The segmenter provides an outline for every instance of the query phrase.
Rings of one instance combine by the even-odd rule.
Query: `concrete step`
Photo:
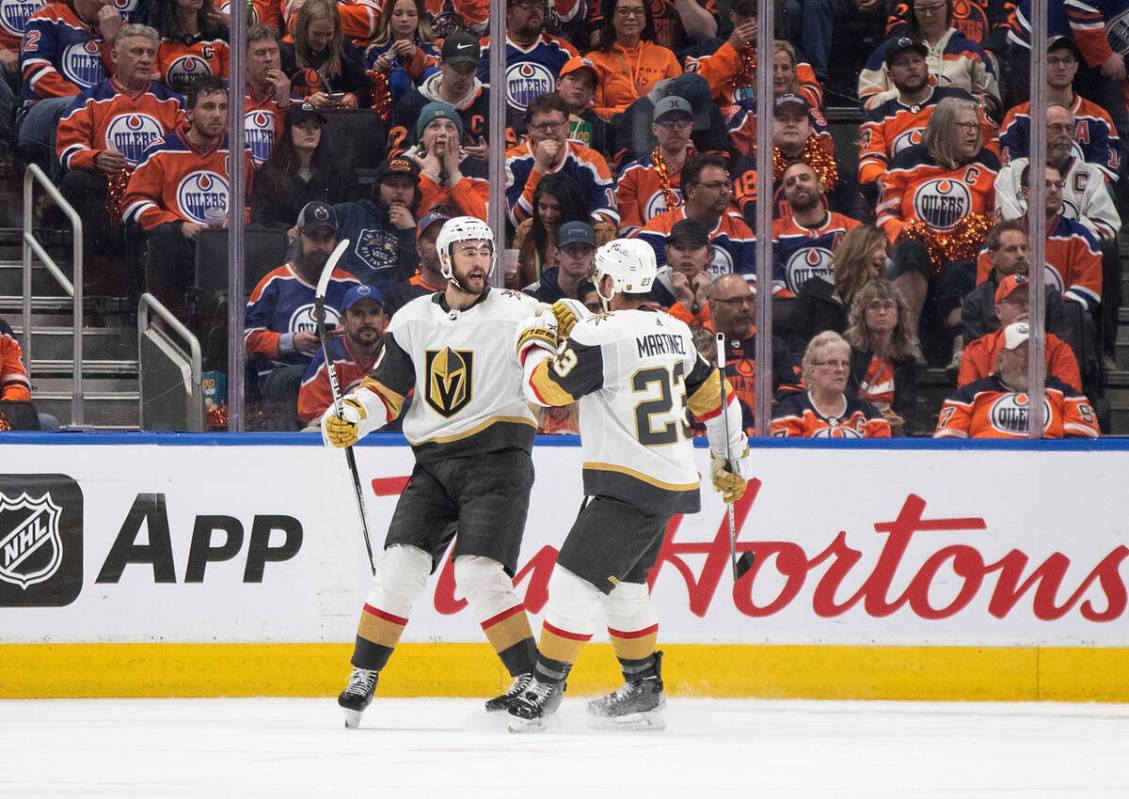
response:
[[[31,303],[32,311],[39,311],[56,312],[73,309],[73,300],[65,296],[33,296]],[[10,320],[15,314],[22,313],[23,305],[23,298],[21,292],[13,295],[0,294],[0,315]]]
[[[135,376],[105,377],[84,377],[83,386],[84,394],[103,394],[129,392],[135,393],[139,392],[139,378]],[[32,388],[33,396],[38,396],[45,393],[70,396],[73,380],[69,377],[32,377]]]
[[[23,296],[23,277],[22,262],[0,261],[0,295],[14,295]],[[32,271],[32,296],[60,296],[64,294],[63,289],[45,267],[33,264]],[[65,266],[64,274],[70,274],[69,266]]]
[[[137,359],[124,359],[120,360],[85,360],[83,367],[83,376],[118,376],[125,377],[136,376],[139,372],[139,365]],[[73,359],[45,360],[33,359],[29,365],[33,380],[43,377],[56,377],[63,378],[73,375]]]
[[[137,334],[135,329],[124,327],[86,327],[83,332],[83,360],[119,360],[137,358]],[[74,349],[73,327],[59,326],[32,326],[30,357],[34,360],[60,360],[72,358]],[[22,342],[22,326],[12,325],[17,331]]]

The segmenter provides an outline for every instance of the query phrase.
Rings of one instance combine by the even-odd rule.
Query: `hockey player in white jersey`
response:
[[[384,349],[374,369],[357,390],[343,398],[342,419],[330,408],[321,419],[323,436],[330,446],[346,447],[398,417],[410,390],[415,396],[403,419],[403,431],[414,451],[417,463],[396,507],[373,583],[361,613],[348,687],[338,697],[349,727],[356,727],[373,696],[379,673],[388,661],[408,620],[413,600],[422,591],[454,536],[455,576],[459,588],[474,609],[487,638],[515,681],[508,691],[487,703],[487,710],[502,711],[529,681],[537,652],[523,604],[514,591],[512,579],[517,563],[533,479],[531,452],[537,422],[522,391],[522,370],[512,357],[512,344],[520,325],[539,307],[533,299],[517,292],[492,290],[487,282],[496,260],[491,229],[477,218],[457,217],[445,222],[436,241],[442,273],[448,282],[444,291],[414,299],[396,312],[386,333]]]
[[[620,239],[605,244],[595,255],[595,283],[607,313],[577,320],[575,306],[555,305],[553,312],[529,319],[517,338],[517,355],[524,371],[524,389],[529,400],[544,406],[559,406],[578,400],[586,502],[562,546],[549,585],[549,595],[532,682],[508,707],[510,731],[538,730],[559,705],[567,676],[583,644],[593,636],[598,610],[603,606],[612,643],[626,681],[615,693],[589,703],[589,717],[595,726],[664,727],[661,655],[655,648],[659,624],[645,582],[661,546],[670,516],[700,510],[699,486],[687,411],[705,420],[714,462],[714,484],[728,502],[743,495],[750,468],[747,445],[734,392],[727,392],[728,408],[721,409],[721,376],[696,351],[688,326],[668,314],[642,309],[657,273],[653,249],[639,239]],[[726,441],[722,413],[729,413],[730,438]]]

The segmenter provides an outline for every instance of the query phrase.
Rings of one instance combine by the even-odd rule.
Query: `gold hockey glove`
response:
[[[571,307],[565,302],[558,300],[551,307],[551,311],[557,322],[557,328],[558,336],[562,339],[567,338],[570,334],[578,319]]]
[[[727,504],[732,504],[741,499],[746,490],[747,480],[739,474],[729,470],[727,462],[722,458],[713,457],[711,461],[712,469],[712,482],[715,489],[722,495],[723,501]]]
[[[342,416],[338,417],[332,404],[320,419],[324,442],[328,445],[337,448],[346,448],[355,444],[361,436],[360,429],[360,422],[367,418],[367,414],[362,404],[354,398],[347,396],[342,400]]]

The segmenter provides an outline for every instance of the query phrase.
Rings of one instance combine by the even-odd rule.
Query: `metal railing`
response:
[[[30,377],[32,370],[31,337],[32,277],[32,255],[37,256],[47,271],[72,300],[73,310],[73,373],[71,411],[71,426],[84,426],[84,400],[82,370],[83,351],[83,225],[80,216],[66,200],[43,171],[37,165],[29,164],[25,170],[23,188],[22,275],[23,281],[23,350],[26,367]],[[33,189],[37,182],[68,219],[73,227],[72,246],[73,282],[66,276],[34,234],[34,202]]]
[[[176,333],[189,347],[190,384],[189,398],[192,411],[189,416],[188,432],[201,432],[203,427],[202,364],[202,351],[198,338],[170,311],[151,293],[143,293],[139,299],[137,323],[138,327],[139,403],[139,419],[144,430],[144,406],[145,402],[144,377],[143,338],[149,326],[150,309],[167,325],[169,331]]]

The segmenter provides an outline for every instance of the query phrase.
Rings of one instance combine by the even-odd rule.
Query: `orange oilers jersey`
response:
[[[860,183],[871,183],[878,180],[896,155],[908,147],[922,143],[924,130],[938,103],[948,97],[972,100],[972,96],[963,90],[950,87],[934,87],[929,97],[920,104],[904,105],[897,96],[866,112],[860,129],[858,178]],[[982,138],[985,148],[994,153],[998,152],[997,130],[981,106],[978,110],[980,119]]]
[[[822,223],[815,228],[807,228],[796,222],[791,212],[772,221],[773,254],[776,265],[774,279],[782,281],[786,291],[794,295],[807,280],[820,275],[830,276],[833,261],[832,252],[843,235],[862,224],[858,221],[835,212],[827,212]]]
[[[459,169],[463,177],[453,186],[439,186],[430,175],[423,173],[419,176],[419,202],[416,211],[417,218],[423,218],[437,205],[455,205],[463,215],[475,217],[487,221],[487,204],[489,197],[488,164],[484,159],[473,157],[464,157],[459,164]]]
[[[342,33],[346,39],[360,40],[362,49],[374,35],[380,12],[380,5],[369,0],[338,0],[336,4],[340,18]],[[303,3],[282,2],[281,14],[285,17],[287,30],[292,33],[296,30],[298,14]]]
[[[628,164],[620,174],[615,191],[617,209],[620,215],[620,230],[623,235],[630,235],[656,216],[681,205],[680,179],[682,164],[667,164],[667,186],[673,205],[668,207],[667,193],[663,188],[663,183],[650,153],[641,158]],[[692,147],[688,156],[694,151]]]
[[[278,104],[272,91],[259,100],[249,93],[245,95],[244,105],[245,115],[244,127],[246,143],[251,152],[253,161],[257,168],[269,160],[274,144],[283,135],[285,112]]]
[[[934,438],[1028,438],[1028,415],[1030,399],[1028,393],[1012,391],[1004,385],[997,373],[959,389],[942,405]],[[1054,377],[1048,377],[1045,386],[1044,417],[1044,438],[1082,437],[1095,438],[1101,435],[1096,413],[1084,395]]]
[[[755,103],[755,70],[747,81],[740,77],[744,67],[742,55],[726,40],[712,54],[699,56],[686,56],[686,72],[697,72],[708,81],[714,101],[725,110],[725,106],[743,104],[747,106]],[[823,102],[823,89],[817,78],[811,65],[805,62],[799,62],[794,66],[800,94],[813,109],[821,109]]]
[[[307,424],[318,419],[334,401],[323,351],[319,348],[310,361],[300,386],[297,403],[297,413],[300,420]],[[328,348],[342,396],[353,391],[372,370],[380,352],[367,357],[353,353],[346,336],[335,336],[330,339]]]
[[[610,52],[594,50],[586,54],[596,67],[597,83],[593,109],[604,119],[610,119],[617,114],[624,112],[633,102],[649,93],[660,80],[677,77],[682,74],[682,67],[672,51],[655,43],[644,40],[629,50],[616,43]]]
[[[197,79],[204,76],[228,77],[230,70],[230,51],[227,41],[216,39],[199,39],[188,44],[181,40],[162,39],[159,49],[157,70],[164,84],[178,93],[186,94],[189,86]]]
[[[1047,284],[1057,289],[1063,297],[1080,303],[1091,312],[1100,305],[1102,293],[1102,270],[1100,246],[1094,234],[1079,222],[1060,215],[1049,225],[1045,248],[1045,278]],[[986,249],[982,249],[977,260],[977,285],[984,282],[990,274],[992,269]]]
[[[433,35],[438,39],[445,38],[458,29],[463,28],[480,35],[485,32],[489,18],[489,0],[425,0],[425,8],[432,25]]]
[[[991,376],[996,368],[996,360],[1003,347],[1003,329],[985,335],[969,343],[964,350],[957,382],[959,388]],[[1045,344],[1045,357],[1048,376],[1057,378],[1077,391],[1081,391],[1081,378],[1077,361],[1069,345],[1053,334],[1047,332]]]
[[[912,220],[921,220],[936,232],[949,232],[963,219],[972,213],[991,213],[994,209],[995,193],[994,182],[1000,167],[995,155],[983,148],[970,163],[951,169],[936,162],[923,145],[915,145],[896,155],[880,181],[881,191],[877,212],[877,222],[892,243],[896,241],[904,225]]]
[[[181,98],[159,83],[152,82],[148,89],[132,93],[127,92],[113,78],[77,96],[58,124],[56,150],[61,164],[68,170],[80,169],[90,171],[95,169],[94,159],[100,152],[113,151],[121,153],[131,165],[136,166],[142,158],[144,151],[155,141],[181,126],[185,120]]]
[[[858,389],[858,396],[873,404],[891,406],[895,400],[896,392],[893,359],[873,355]]]
[[[22,350],[10,326],[0,318],[0,400],[26,401],[30,399],[30,384],[22,356]]]
[[[249,17],[249,25],[261,25],[270,27],[279,32],[283,31],[281,5],[280,0],[252,0]],[[230,0],[220,0],[215,7],[222,13],[230,15]]]
[[[176,222],[208,223],[207,211],[214,208],[229,212],[233,203],[241,212],[244,206],[243,197],[233,202],[230,196],[228,138],[226,133],[221,143],[210,151],[199,151],[187,140],[187,128],[180,128],[167,137],[156,142],[147,150],[142,160],[130,177],[122,204],[124,222],[140,224],[143,230],[150,231],[162,224]],[[250,153],[245,150],[247,185],[249,195],[253,176]]]
[[[770,434],[775,437],[800,437],[853,439],[862,438],[891,438],[891,426],[868,401],[844,394],[843,412],[837,416],[822,416],[812,403],[808,392],[797,392],[782,399],[775,408],[770,427]]]

